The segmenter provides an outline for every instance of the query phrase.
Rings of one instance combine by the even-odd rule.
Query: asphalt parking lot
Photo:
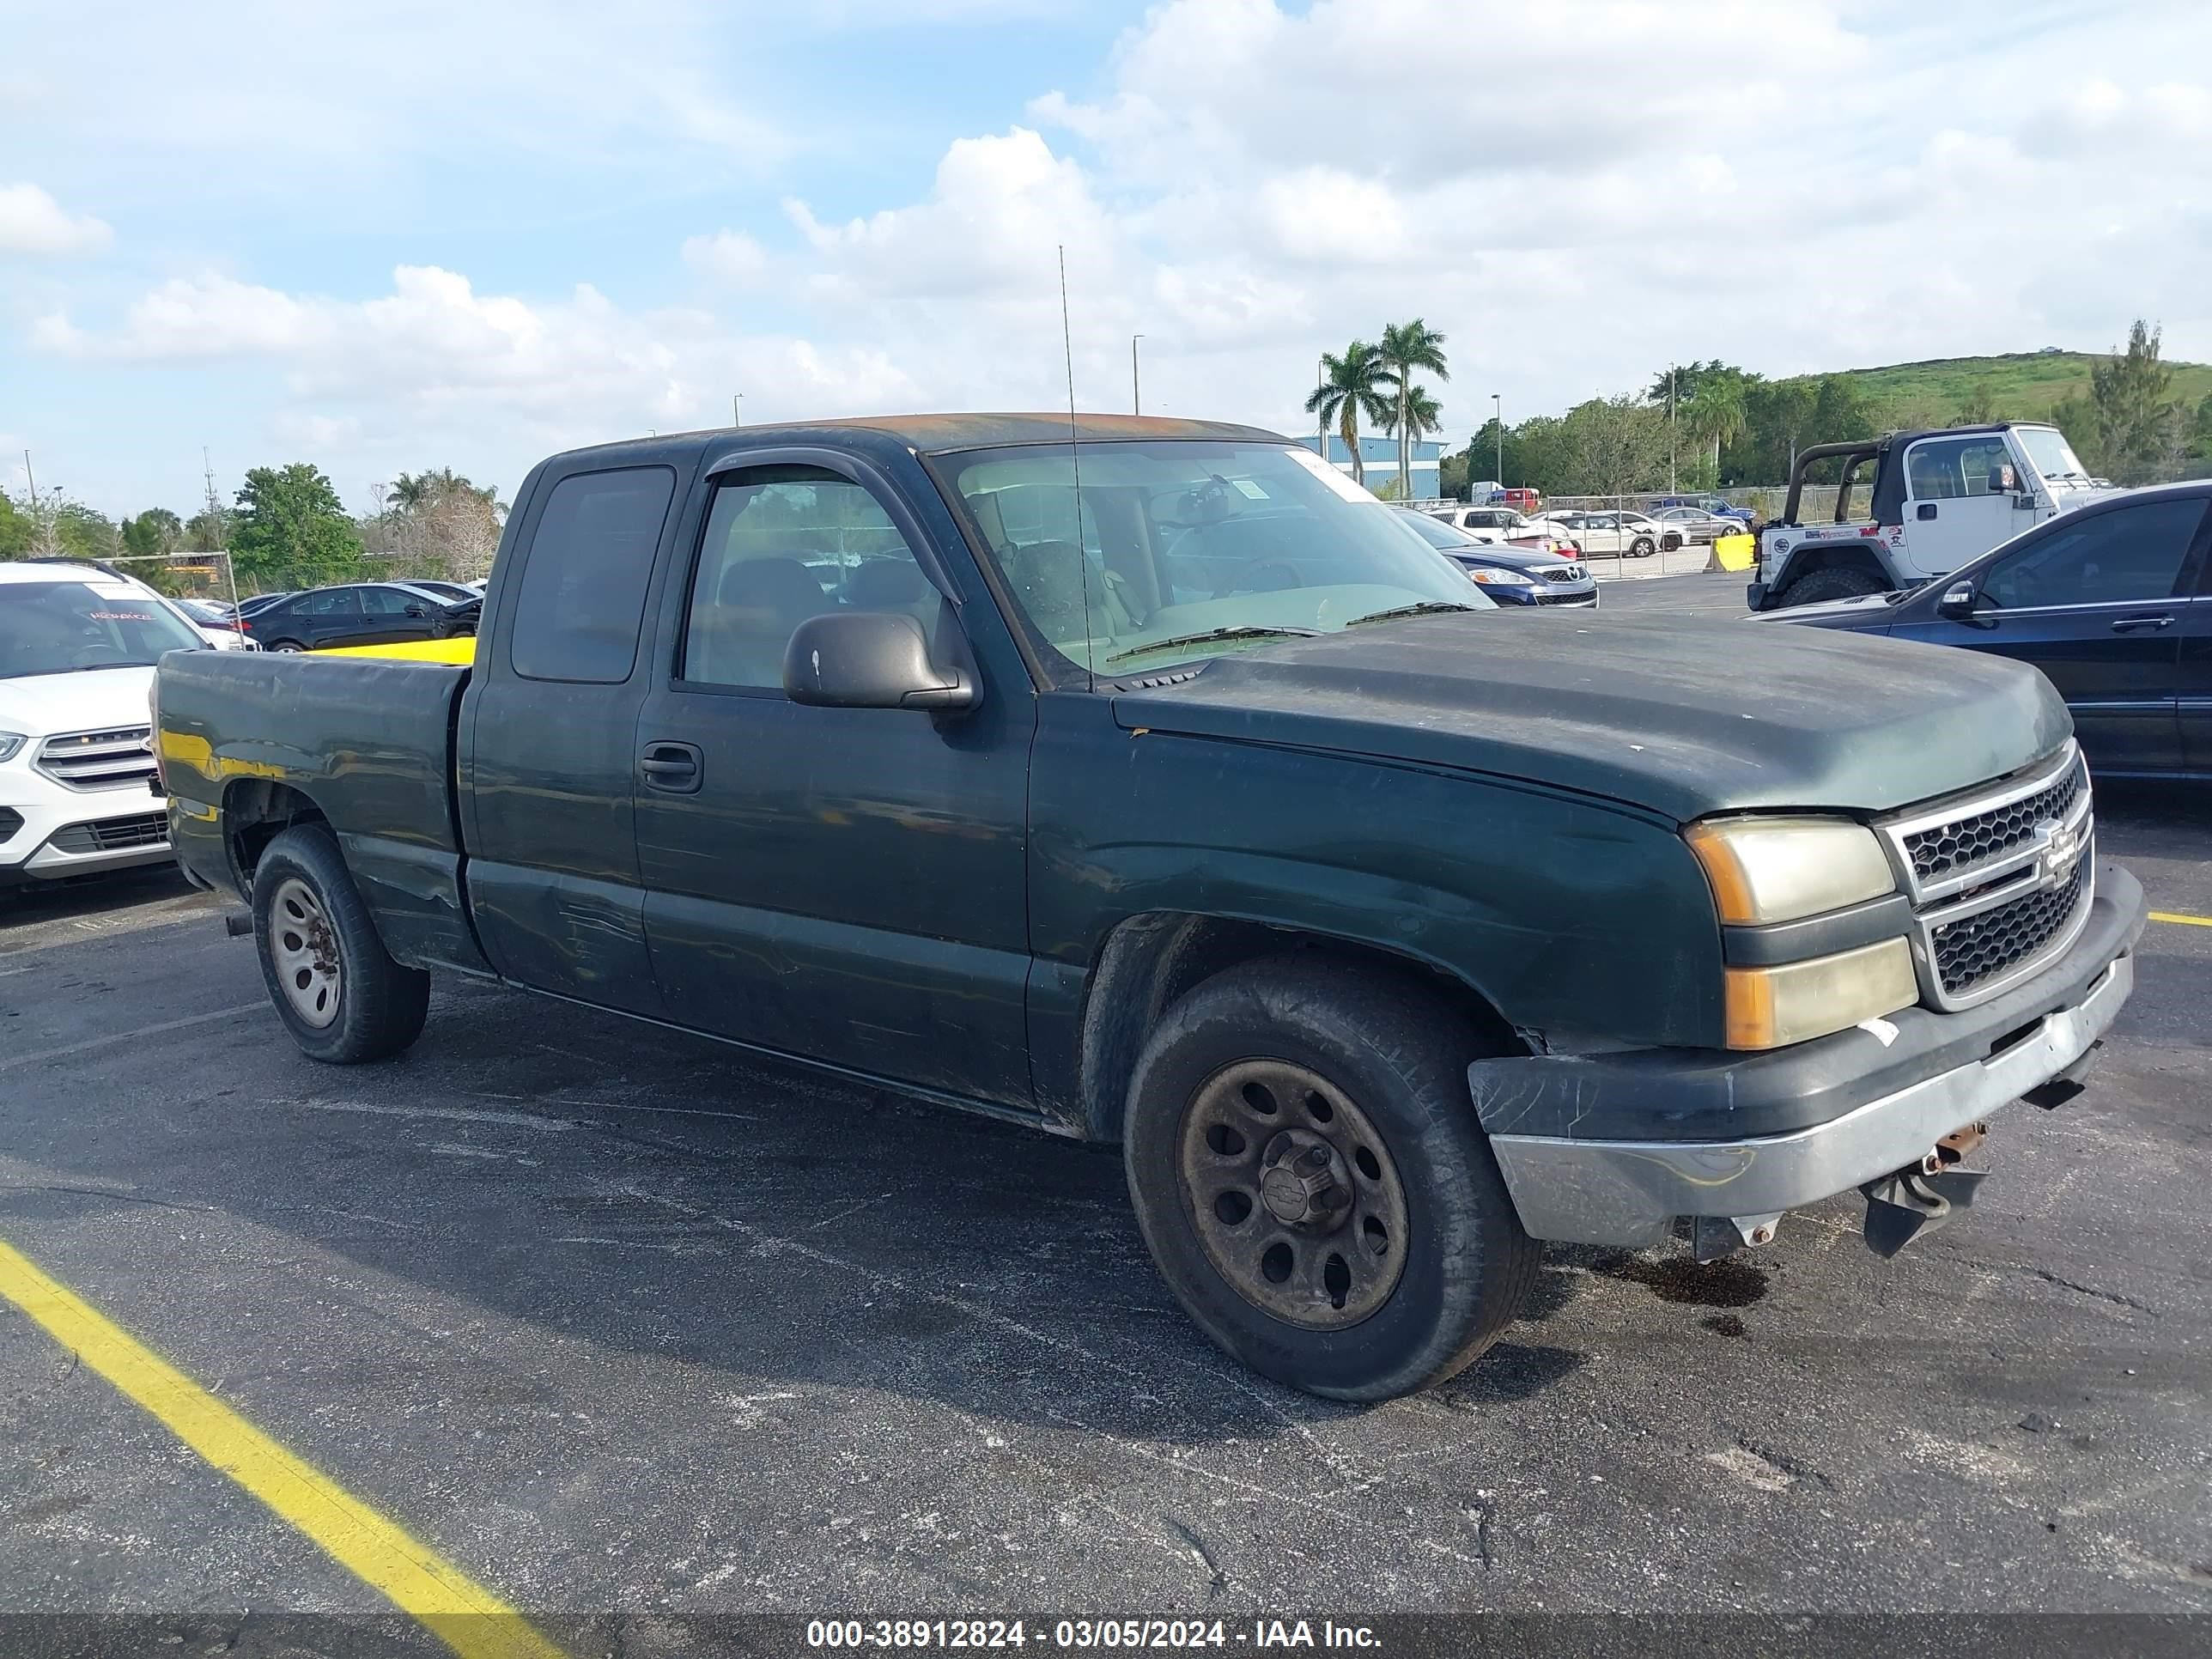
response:
[[[1450,1610],[2212,1610],[2212,1279],[2203,1240],[2212,1178],[2212,927],[2154,922],[2141,946],[2139,984],[2088,1093],[2055,1114],[2009,1108],[1979,1162],[1995,1171],[1973,1212],[1884,1263],[1858,1243],[1856,1201],[1791,1217],[1773,1248],[1701,1269],[1679,1254],[1553,1249],[1528,1321],[1444,1392],[1363,1411],[1319,1402],[1256,1379],[1214,1352],[1175,1309],[1141,1250],[1114,1155],[919,1107],[574,1008],[470,985],[441,985],[426,1037],[399,1061],[334,1071],[299,1056],[267,1008],[250,944],[224,937],[218,903],[164,874],[82,886],[0,909],[0,1237],[246,1419],[520,1608],[650,1620],[726,1612],[1249,1613]],[[9,1306],[0,1308],[0,1607],[148,1613],[235,1625],[249,1609],[380,1613],[382,1601]],[[2212,917],[2212,820],[2203,793],[2112,791],[2101,798],[2102,852],[2134,867],[2161,913]]]

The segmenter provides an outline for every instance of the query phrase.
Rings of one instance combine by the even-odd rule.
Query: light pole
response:
[[[1140,333],[1131,336],[1132,381],[1133,397],[1133,413],[1141,416],[1141,402],[1138,343],[1145,337]]]
[[[1675,368],[1670,363],[1668,377],[1669,458],[1669,494],[1678,492],[1676,461],[1676,418]]]
[[[1493,393],[1493,423],[1497,436],[1498,483],[1502,490],[1504,485],[1503,459],[1504,456],[1504,431],[1502,421],[1502,402],[1500,394]]]
[[[1324,462],[1328,461],[1327,447],[1328,440],[1326,407],[1326,398],[1316,399],[1317,432],[1317,453]],[[1317,356],[1316,383],[1317,390],[1326,385],[1325,353]]]
[[[742,428],[742,392],[733,393],[732,400],[733,417],[733,428]]]

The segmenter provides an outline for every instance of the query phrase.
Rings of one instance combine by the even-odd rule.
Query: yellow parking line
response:
[[[423,1544],[265,1435],[46,1274],[12,1247],[0,1241],[0,1293],[211,1464],[466,1659],[563,1659],[557,1650],[515,1611]]]
[[[2154,921],[2179,925],[2212,927],[2212,917],[2194,916],[2182,914],[2152,911],[2148,913],[2148,919]]]

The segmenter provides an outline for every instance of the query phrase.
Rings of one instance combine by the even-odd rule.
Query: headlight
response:
[[[1918,988],[1907,942],[1899,937],[1834,955],[1778,966],[1725,969],[1725,1045],[1731,1049],[1768,1049],[1826,1036],[1910,1006],[1918,1000]]]
[[[21,734],[0,732],[0,763],[10,758],[20,750],[26,739]]]
[[[1723,924],[1755,925],[1794,921],[1885,896],[1895,890],[1895,876],[1877,838],[1869,829],[1846,820],[1818,817],[1749,817],[1695,823],[1684,832],[1687,843],[1704,869]]]
[[[1534,579],[1516,571],[1490,568],[1473,568],[1468,572],[1473,580],[1480,585],[1515,587],[1532,587],[1538,585]]]

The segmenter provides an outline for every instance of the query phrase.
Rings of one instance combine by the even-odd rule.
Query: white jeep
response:
[[[2048,424],[2002,422],[1810,447],[1795,458],[1784,513],[1759,533],[1755,573],[1746,593],[1751,610],[1762,611],[1907,588],[1946,574],[2023,532],[2113,487],[2089,476],[2061,432]],[[1832,519],[1826,523],[1801,523],[1799,510],[1807,471],[1818,462],[1842,462],[1842,480]],[[1852,514],[1854,485],[1869,461],[1874,465],[1869,516]]]

